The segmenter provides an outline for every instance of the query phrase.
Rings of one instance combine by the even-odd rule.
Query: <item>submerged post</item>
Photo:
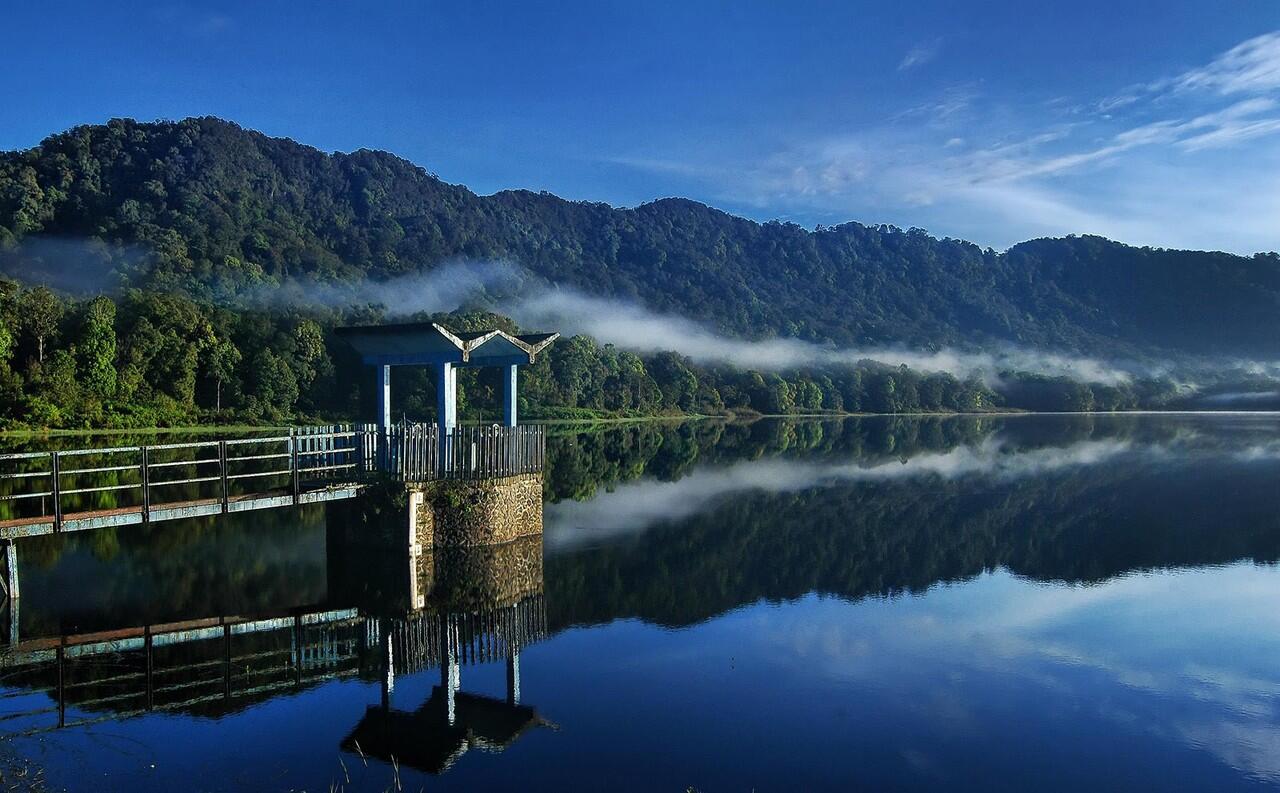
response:
[[[506,371],[502,379],[503,387],[502,391],[503,409],[503,424],[507,427],[515,427],[517,423],[517,388],[518,368],[516,364],[506,365]]]
[[[387,630],[383,637],[383,647],[385,654],[385,663],[386,667],[385,674],[381,682],[382,705],[383,709],[390,709],[395,685],[395,662],[391,631]]]
[[[520,660],[518,648],[513,647],[509,651],[506,662],[507,702],[512,705],[519,705],[521,696],[520,689]]]
[[[445,696],[447,724],[453,725],[456,720],[456,695],[460,688],[460,668],[458,654],[458,638],[454,632],[459,627],[447,613],[441,616],[441,637],[442,641],[441,654],[441,687]]]
[[[7,600],[9,618],[8,641],[10,645],[17,645],[19,638],[19,587],[17,553],[16,541],[10,539],[6,544],[5,551],[6,563],[5,567]]]

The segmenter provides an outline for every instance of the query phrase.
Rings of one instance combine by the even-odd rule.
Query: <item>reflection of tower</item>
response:
[[[381,671],[382,702],[367,709],[364,717],[341,744],[344,749],[433,773],[444,772],[469,749],[501,752],[527,730],[546,723],[532,707],[520,703],[520,650],[546,636],[545,603],[541,593],[525,595],[513,603],[463,611],[427,611],[401,618],[376,620],[382,631],[379,657],[386,659],[387,667]],[[395,708],[394,695],[396,677],[439,666],[440,680],[425,703],[412,711]],[[506,692],[502,698],[463,691],[463,667],[504,661],[506,668]]]
[[[342,745],[345,750],[358,752],[432,773],[443,772],[468,750],[502,751],[528,729],[546,723],[532,707],[521,704],[521,651],[546,635],[541,535],[534,535],[495,545],[432,548],[401,555],[390,573],[410,588],[397,587],[381,604],[365,603],[366,609],[377,605],[382,616],[371,620],[375,632],[382,693],[380,705],[370,707]],[[395,707],[396,677],[438,667],[440,677],[427,700],[415,710],[402,710]],[[464,667],[492,663],[505,664],[505,697],[494,697],[462,690]],[[370,577],[371,570],[363,565],[362,577]]]

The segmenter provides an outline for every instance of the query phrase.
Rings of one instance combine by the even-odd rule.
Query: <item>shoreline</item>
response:
[[[648,423],[681,423],[697,421],[722,421],[728,423],[748,423],[760,420],[841,420],[851,418],[923,418],[1073,416],[1280,416],[1280,410],[1136,410],[1114,411],[1039,411],[1009,410],[1004,411],[872,413],[868,412],[711,415],[707,414],[667,415],[570,419],[532,419],[526,424],[553,427],[612,425]],[[197,425],[166,427],[62,429],[17,429],[0,431],[0,439],[19,439],[88,436],[94,435],[111,436],[172,434],[263,433],[286,431],[294,427],[311,426],[315,424],[263,425],[228,424],[224,425]],[[460,426],[474,426],[475,422],[461,422]]]

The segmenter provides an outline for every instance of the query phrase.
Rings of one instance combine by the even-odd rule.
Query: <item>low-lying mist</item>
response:
[[[978,351],[954,350],[919,351],[900,347],[837,347],[788,338],[749,340],[733,338],[685,317],[651,311],[636,302],[594,296],[572,289],[552,285],[518,266],[503,262],[454,262],[428,272],[382,281],[367,280],[353,283],[292,282],[252,294],[253,301],[289,305],[322,305],[339,310],[365,305],[380,306],[388,318],[403,318],[418,314],[452,311],[464,307],[482,308],[511,317],[523,327],[536,330],[556,330],[565,335],[586,334],[601,342],[640,354],[673,351],[702,364],[724,364],[765,371],[874,362],[926,372],[947,372],[963,379],[973,375],[994,383],[1002,372],[1017,371],[1053,376],[1066,376],[1079,381],[1112,385],[1131,381],[1134,371],[1093,359],[1007,346]]]

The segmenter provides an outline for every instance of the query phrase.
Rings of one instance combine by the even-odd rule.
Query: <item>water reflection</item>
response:
[[[0,655],[6,702],[0,718],[0,733],[10,738],[161,712],[222,718],[283,694],[304,691],[328,681],[353,678],[379,682],[381,695],[341,743],[342,750],[366,760],[371,757],[433,773],[443,773],[468,750],[502,751],[528,729],[549,724],[531,706],[521,703],[520,653],[547,636],[541,536],[532,536],[498,546],[359,553],[329,547],[329,594],[321,603],[273,614],[221,615],[82,633],[22,637],[11,629]],[[461,677],[465,666],[504,661],[508,690],[502,699],[462,690]],[[397,677],[439,668],[441,682],[417,708],[403,709],[395,694]]]
[[[391,770],[446,774],[404,786],[576,788],[586,779],[614,789],[737,789],[1194,787],[1216,789],[1279,785],[1277,715],[1280,711],[1280,623],[1271,604],[1280,593],[1280,423],[1264,417],[885,419],[798,423],[651,425],[560,434],[552,444],[543,535],[492,548],[336,554],[322,512],[294,512],[296,522],[191,523],[189,531],[119,531],[108,544],[88,536],[60,538],[29,553],[19,643],[22,651],[54,653],[7,669],[0,728],[9,734],[104,719],[177,769],[162,782],[180,784],[192,761],[168,743],[174,730],[198,749],[295,788],[360,787],[361,757],[384,775],[363,783],[373,790],[391,785]],[[101,733],[74,727],[41,735],[76,748],[94,770],[113,763]],[[166,787],[141,772],[125,778],[130,787]],[[109,653],[72,648],[113,643]]]
[[[1242,559],[1272,562],[1280,558],[1280,510],[1274,485],[1275,469],[1254,450],[1272,445],[1278,428],[1271,422],[1201,424],[1124,421],[1045,427],[1035,420],[1018,419],[973,444],[940,449],[917,446],[893,460],[874,452],[848,456],[834,453],[700,467],[673,482],[644,477],[584,503],[564,502],[547,507],[548,579],[552,586],[552,625],[595,624],[630,615],[667,625],[689,625],[754,601],[795,599],[812,592],[850,599],[924,591],[939,583],[961,581],[1001,567],[1034,579],[1092,582],[1138,570],[1226,563]]]

